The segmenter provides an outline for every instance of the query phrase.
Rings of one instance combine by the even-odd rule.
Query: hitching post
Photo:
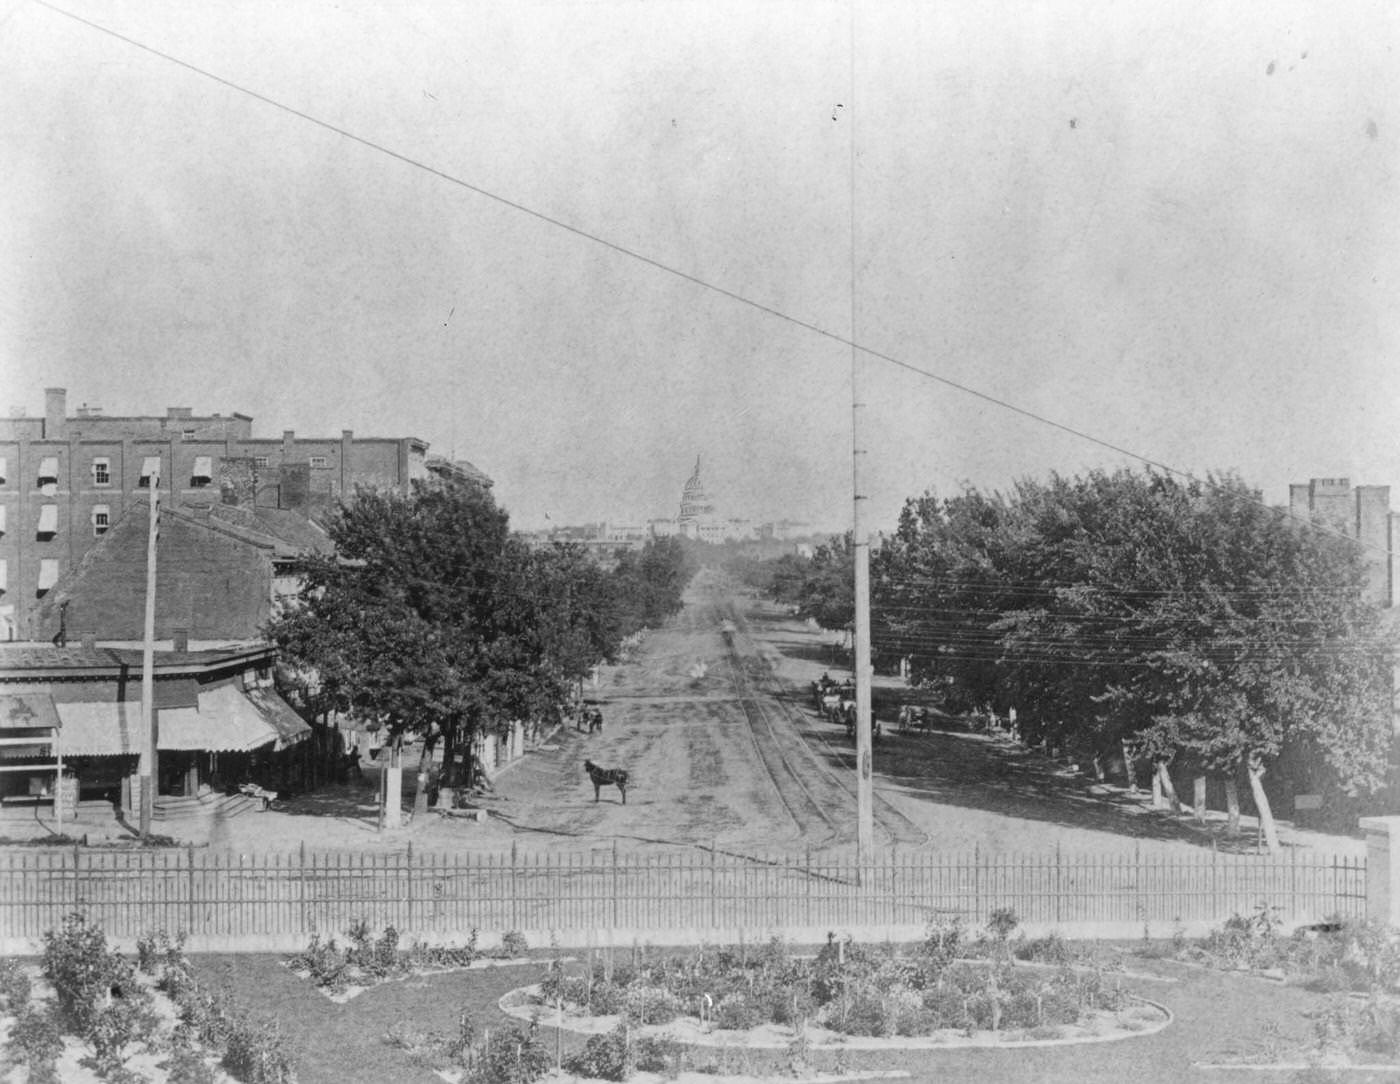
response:
[[[1390,926],[1400,926],[1400,829],[1400,816],[1361,817],[1359,823],[1366,835],[1367,854],[1366,877],[1366,917]]]

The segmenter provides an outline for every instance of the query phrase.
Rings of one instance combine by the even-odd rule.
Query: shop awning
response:
[[[58,525],[58,508],[56,504],[43,504],[40,509],[40,516],[37,531],[42,534],[51,534],[56,533]]]
[[[11,728],[59,728],[60,720],[50,696],[44,693],[0,693],[0,729]]]
[[[51,589],[57,582],[59,577],[59,561],[54,558],[41,558],[40,563],[39,574],[37,584],[37,589],[43,591]]]
[[[248,699],[231,683],[198,694],[198,708],[161,709],[159,720],[158,749],[170,750],[248,751],[278,740],[279,732]]]
[[[59,703],[55,705],[61,724],[59,747],[64,757],[81,756],[135,755],[139,753],[141,710],[139,702],[89,702]]]
[[[149,456],[143,458],[140,476],[141,483],[149,487],[151,478],[157,476],[161,473],[161,456]]]
[[[258,688],[245,691],[245,695],[252,702],[278,734],[276,749],[281,750],[305,740],[311,735],[311,727],[274,690]]]
[[[192,478],[206,480],[212,480],[212,456],[195,456],[194,465],[192,472]]]
[[[57,482],[59,475],[58,458],[53,456],[41,458],[38,474],[38,480],[41,484],[46,481]]]

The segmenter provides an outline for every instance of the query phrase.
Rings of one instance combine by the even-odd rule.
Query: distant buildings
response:
[[[1395,547],[1400,540],[1400,516],[1389,510],[1389,486],[1351,486],[1349,478],[1313,478],[1308,483],[1290,485],[1289,512],[1299,519],[1315,519],[1327,523],[1363,544],[1367,573],[1367,599],[1376,605],[1389,608],[1396,605]]]
[[[656,518],[641,522],[623,522],[605,521],[577,526],[558,527],[532,533],[529,537],[537,544],[569,542],[579,544],[609,555],[620,548],[640,548],[650,538],[682,537],[713,544],[744,541],[789,541],[813,536],[815,532],[810,524],[786,519],[758,525],[747,519],[720,515],[702,480],[700,461],[698,456],[694,469],[683,486],[678,515],[670,518]]]
[[[415,478],[458,477],[489,486],[492,481],[471,465],[428,456],[428,443],[415,437],[357,438],[349,429],[332,438],[305,438],[288,429],[278,438],[255,437],[247,414],[195,415],[190,408],[170,407],[164,415],[107,417],[99,408],[83,406],[70,416],[63,388],[50,388],[43,417],[14,416],[0,419],[0,641],[53,636],[53,604],[89,556],[121,521],[146,507],[151,478],[158,474],[163,507],[183,510],[171,522],[185,521],[213,547],[235,535],[275,556],[312,540],[316,529],[309,524],[358,486],[404,490]],[[164,639],[178,626],[188,630],[198,623],[199,600],[187,617],[171,612]],[[112,634],[86,620],[83,626],[103,637]],[[83,620],[76,603],[71,618]]]

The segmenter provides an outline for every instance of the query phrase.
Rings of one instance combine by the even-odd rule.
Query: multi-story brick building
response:
[[[144,506],[152,477],[158,473],[162,501],[190,509],[219,505],[291,510],[313,518],[359,487],[405,490],[414,479],[451,475],[490,485],[490,479],[470,465],[428,456],[428,443],[416,437],[364,438],[344,429],[338,438],[305,438],[288,429],[279,439],[253,436],[251,417],[241,414],[195,415],[190,408],[170,407],[163,416],[106,416],[100,409],[84,406],[69,416],[64,388],[47,389],[44,416],[0,418],[0,640],[34,639],[39,603],[67,572],[74,569],[134,502]]]
[[[1314,478],[1307,483],[1290,485],[1289,512],[1299,519],[1319,519],[1364,544],[1367,573],[1366,597],[1369,601],[1384,608],[1396,606],[1395,543],[1400,526],[1400,517],[1389,510],[1389,486],[1351,486],[1349,478]]]

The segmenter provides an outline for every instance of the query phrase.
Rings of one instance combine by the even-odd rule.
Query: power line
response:
[[[1010,412],[1111,451],[1161,471],[1213,489],[1223,488],[1217,483],[1165,463],[914,364],[797,317],[542,212],[359,135],[121,33],[42,0],[33,0],[37,5],[126,44],[404,164],[525,215],[777,319]],[[1345,539],[1362,548],[1390,556],[1390,551],[1355,538],[1345,532],[1314,520],[1302,520],[1289,511],[1289,517],[1316,524],[1320,529]],[[1270,508],[1261,498],[1252,502]]]

